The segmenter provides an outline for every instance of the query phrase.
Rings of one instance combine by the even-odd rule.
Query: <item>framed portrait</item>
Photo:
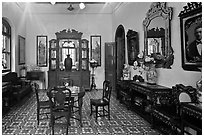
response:
[[[137,60],[139,52],[139,39],[138,34],[137,32],[132,30],[128,30],[126,37],[127,37],[127,41],[128,57],[128,64],[133,66],[134,62],[135,61]]]
[[[19,35],[18,34],[18,38],[19,52],[19,65],[21,65],[25,64],[25,38]]]
[[[46,67],[47,65],[47,36],[37,36],[37,66],[42,67]]]
[[[184,70],[193,71],[201,71],[202,65],[202,54],[201,56],[202,48],[202,7],[201,3],[193,2],[189,3],[185,6],[183,11],[181,11],[179,15],[180,19],[181,37],[181,41],[182,59],[182,67]]]
[[[90,45],[91,49],[90,47],[91,53],[90,51],[91,56],[91,60],[93,60],[97,61],[98,65],[96,66],[101,66],[101,36],[99,35],[92,35],[94,36],[90,36],[90,42],[91,44]]]

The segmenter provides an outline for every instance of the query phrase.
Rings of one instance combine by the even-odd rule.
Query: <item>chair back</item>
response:
[[[71,103],[71,90],[65,87],[59,88],[55,87],[53,88],[49,91],[48,95],[50,102],[51,111],[56,110],[56,111],[60,111],[63,110],[68,109],[68,106],[70,109]]]
[[[32,88],[33,92],[34,91],[36,95],[37,105],[39,105],[39,100],[40,102],[39,97],[38,91],[39,89],[39,85],[37,83],[34,82],[31,84]]]
[[[103,97],[102,97],[104,101],[110,102],[110,100],[112,88],[110,81],[105,80],[103,83]]]
[[[197,90],[191,86],[185,86],[181,84],[178,84],[172,87],[172,93],[174,97],[175,98],[174,103],[178,104],[183,102],[187,102],[198,103]]]

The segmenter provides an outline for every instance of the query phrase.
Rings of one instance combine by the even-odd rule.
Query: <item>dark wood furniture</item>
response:
[[[105,44],[105,63],[104,61],[105,65],[105,80],[107,80],[111,82],[111,84],[113,92],[115,92],[116,78],[116,63],[115,65],[116,61],[116,47],[114,42],[108,42],[106,43]]]
[[[198,135],[202,135],[202,106],[200,104],[192,103],[185,103],[181,104],[181,113],[182,119],[181,117],[182,124],[181,133],[183,134],[188,133],[186,134],[190,134],[189,131],[186,130],[185,127],[189,127],[195,130],[196,130]]]
[[[45,110],[50,109],[49,100],[40,100],[39,95],[39,85],[36,83],[32,83],[32,89],[35,93],[36,94],[37,108],[37,123],[39,126],[40,115],[46,115],[48,119],[48,114],[50,114],[50,111],[46,112],[48,111]]]
[[[121,102],[119,103],[123,103],[127,106],[128,110],[134,102],[133,103],[134,98],[133,100],[134,96],[133,98],[132,93],[130,89],[130,84],[131,80],[122,80],[118,81],[116,85],[117,91],[117,99]]]
[[[64,87],[65,87],[71,90],[71,100],[73,104],[72,105],[72,114],[70,118],[71,118],[75,119],[79,121],[81,126],[82,126],[82,110],[83,102],[83,98],[85,95],[85,88],[76,86],[53,86],[55,87],[50,87],[46,90],[48,97],[49,95],[49,91],[53,90],[55,88],[60,89],[60,88],[64,89]],[[67,95],[69,95],[68,93]]]
[[[48,82],[48,87],[55,86],[59,85],[59,81],[64,78],[68,78],[73,80],[73,85],[79,86],[82,87],[89,89],[90,85],[90,81],[89,60],[89,51],[88,40],[84,39],[81,39],[83,33],[77,31],[73,29],[69,30],[64,30],[55,33],[56,35],[56,39],[53,39],[49,41],[50,48],[49,49],[49,61]],[[69,54],[72,59],[72,70],[70,71],[66,71],[64,65],[64,61],[67,54]]]
[[[181,84],[178,84],[174,86],[173,85],[171,93],[167,94],[166,94],[165,98],[161,98],[160,100],[160,104],[155,105],[152,110],[152,124],[153,128],[163,129],[161,130],[164,131],[165,134],[181,134],[181,117],[180,110],[181,104],[184,104],[188,102],[192,102],[196,103],[197,101],[197,90],[194,88],[190,86],[185,86]]]
[[[72,106],[71,97],[71,91],[70,89],[65,87],[61,88],[54,87],[54,88],[49,91],[48,94],[50,104],[51,116],[51,123],[52,133],[54,136],[54,128],[55,120],[59,118],[64,117],[66,118],[66,134],[68,134],[68,128],[70,124],[71,110]]]
[[[90,117],[94,111],[95,113],[95,121],[97,121],[97,118],[100,117],[108,116],[109,121],[110,119],[110,103],[111,93],[112,89],[111,84],[110,82],[105,80],[103,83],[103,91],[102,98],[98,99],[90,99],[90,106],[91,112]],[[102,110],[100,111],[99,112],[99,107],[102,107]],[[93,110],[93,106],[95,106],[95,111]]]
[[[10,72],[2,76],[2,101],[3,113],[6,113],[10,108],[12,106],[17,102],[18,102],[22,99],[28,95],[32,92],[31,86],[29,81],[26,81],[22,80],[18,77],[16,72]]]
[[[26,79],[32,81],[38,81],[42,82],[43,86],[43,89],[46,89],[45,80],[45,72],[43,71],[28,71],[26,75]]]
[[[125,81],[118,81],[117,86],[117,97],[121,102],[125,102],[125,103],[128,107],[128,108],[133,110],[139,114],[143,117],[148,121],[151,122],[151,117],[152,107],[159,103],[159,99],[164,97],[171,92],[171,88],[159,85],[154,85],[148,84],[144,82],[136,82],[131,80],[129,81],[123,80]]]

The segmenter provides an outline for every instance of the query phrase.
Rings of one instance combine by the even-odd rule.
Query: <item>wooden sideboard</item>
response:
[[[160,99],[162,98],[163,99],[167,97],[171,91],[171,88],[159,85],[154,85],[148,84],[144,82],[136,82],[132,80],[123,80],[117,82],[117,99],[121,100],[120,101],[120,102],[124,102],[128,108],[129,109],[133,110],[140,115],[150,122],[151,120],[151,111],[152,105],[155,105],[160,103]]]
[[[196,130],[198,135],[202,135],[202,106],[200,104],[190,103],[183,103],[181,106],[181,113],[182,119],[181,117],[182,125],[182,129],[181,127],[182,133],[183,134],[190,134],[189,132],[185,130],[185,127],[189,127],[195,130]]]
[[[90,81],[86,79],[89,79],[90,77],[90,72],[88,71],[48,71],[48,86],[50,87],[59,85],[59,83],[60,79],[65,78],[72,79],[73,81],[73,85],[78,86],[82,85],[84,88],[89,89],[90,87]],[[83,79],[80,79],[80,74],[82,76],[81,78]]]

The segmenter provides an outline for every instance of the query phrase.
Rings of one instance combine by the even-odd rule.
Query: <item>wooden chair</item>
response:
[[[111,92],[112,88],[110,82],[105,80],[103,83],[103,94],[101,99],[90,99],[91,115],[90,113],[90,117],[94,111],[96,114],[95,120],[97,121],[98,116],[99,117],[108,116],[108,117],[110,121],[110,102]],[[101,111],[98,110],[99,107],[102,107],[102,114]],[[93,106],[95,106],[95,111],[93,110]]]
[[[48,119],[48,114],[50,114],[50,111],[45,113],[40,113],[41,109],[42,110],[50,109],[49,102],[49,100],[43,101],[42,102],[39,98],[38,90],[39,92],[39,85],[36,83],[32,83],[31,86],[32,86],[32,90],[34,91],[36,95],[37,105],[37,124],[39,125],[40,114],[41,115],[46,114],[46,115]]]
[[[82,126],[82,121],[81,116],[79,116],[79,118],[76,117],[76,114],[79,113],[80,113],[80,108],[82,107],[82,102],[80,102],[83,97],[85,94],[85,92],[82,92],[81,94],[80,92],[77,99],[73,97],[71,97],[72,102],[73,104],[72,109],[72,113],[71,118],[75,119],[79,121],[80,121],[80,125]],[[60,86],[67,86],[65,85],[71,86],[75,86],[72,79],[64,77],[65,78],[60,79]],[[82,114],[78,114],[80,115]]]
[[[48,96],[50,101],[51,117],[51,122],[52,134],[54,134],[54,128],[55,120],[59,118],[65,117],[67,121],[66,126],[67,126],[66,130],[66,134],[68,134],[68,128],[70,123],[71,111],[72,104],[71,99],[71,90],[65,87],[61,88],[57,88],[55,87],[48,92]]]

